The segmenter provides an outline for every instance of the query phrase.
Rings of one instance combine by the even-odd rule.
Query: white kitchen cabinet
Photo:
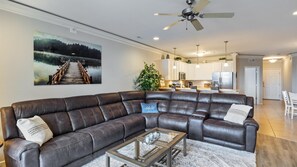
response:
[[[196,64],[187,64],[186,76],[186,80],[197,80],[196,77],[195,73],[196,69]]]
[[[195,79],[198,80],[210,80],[212,79],[213,65],[212,63],[203,63],[205,64],[200,64],[200,68],[195,68]]]
[[[156,61],[156,66],[162,76],[166,80],[178,80],[179,78],[179,72],[183,72],[186,73],[186,80],[211,80],[212,78],[212,73],[215,72],[234,72],[237,70],[234,70],[234,65],[232,61],[228,61],[228,65],[226,68],[224,65],[224,61],[220,61],[216,62],[199,64],[201,68],[196,68],[196,64],[188,64],[184,62],[179,61],[175,61],[171,59],[162,59],[164,60],[160,60]],[[176,65],[176,69],[173,68],[174,64]]]

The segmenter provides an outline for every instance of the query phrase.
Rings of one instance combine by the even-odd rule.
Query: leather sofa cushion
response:
[[[100,94],[96,95],[97,98],[99,102],[99,106],[103,114],[105,121],[111,120],[114,119],[127,115],[127,112],[122,102],[122,100],[119,94],[117,93],[109,93],[105,94]]]
[[[170,100],[171,98],[172,92],[162,91],[152,91],[150,92],[146,92],[146,100]]]
[[[67,111],[69,111],[81,109],[93,107],[98,106],[98,101],[96,97],[97,96],[89,95],[87,96],[78,96],[66,98],[64,99],[65,101]]]
[[[65,104],[64,99],[44,99],[40,100],[37,100],[27,101],[15,103],[12,104],[12,107],[14,111],[16,119],[34,117],[32,116],[39,115],[49,114],[51,113],[64,112],[66,111],[66,107]]]
[[[110,145],[115,142],[122,140],[123,140],[124,134],[124,128],[122,124],[121,123],[117,123],[113,121],[109,122],[107,122],[89,127],[84,129],[79,130],[78,132],[90,135],[92,138],[93,153],[105,147]]]
[[[145,98],[145,92],[143,91],[128,91],[124,92],[119,92],[120,95],[122,99],[122,101],[137,100],[144,100]]]
[[[219,119],[223,120],[232,104],[218,103],[212,103],[210,106],[210,118]]]
[[[158,118],[160,114],[158,113],[143,113],[142,115],[145,119],[146,129],[148,129],[158,127]]]
[[[63,166],[73,161],[93,153],[92,152],[92,139],[90,135],[87,135],[83,133],[73,132],[58,136],[52,139],[43,145],[40,149],[40,166],[45,167],[59,166]]]
[[[218,103],[235,104],[246,104],[246,96],[241,94],[225,94],[213,93],[211,99],[211,103]]]
[[[71,125],[69,117],[67,113],[65,112],[59,112],[55,113],[43,115],[40,115],[40,116],[47,124],[53,133],[54,137],[60,135],[73,131]]]
[[[177,114],[168,113],[164,113],[160,115],[158,120],[158,124],[160,128],[170,129],[179,131],[184,132],[188,132],[188,122],[189,116]]]
[[[245,127],[241,125],[237,124],[222,120],[212,119],[208,119],[204,121],[203,128],[203,135],[206,137],[217,139],[224,141],[228,141],[228,142],[240,144],[244,145],[245,143]]]
[[[98,100],[100,106],[103,105],[115,103],[120,102],[122,101],[120,95],[117,93],[107,93],[105,94],[97,94],[96,96]]]
[[[27,118],[32,117],[36,115],[40,116],[48,125],[51,130],[55,136],[67,133],[73,131],[71,125],[70,120],[66,112],[66,108],[65,104],[64,99],[44,99],[40,100],[37,100],[21,102],[16,103],[12,104],[14,111],[16,119],[17,120],[21,118]],[[23,136],[19,130],[19,136],[23,138]]]
[[[181,101],[173,100],[170,102],[169,111],[167,112],[171,113],[180,114],[190,115],[195,111],[197,103],[196,102],[186,101]]]
[[[101,123],[105,121],[104,117],[101,111],[98,106],[94,107],[93,107],[81,109],[69,111],[68,114],[71,121],[71,124],[74,131],[84,128],[90,127],[90,126]]]
[[[127,115],[127,111],[126,111],[124,106],[122,102],[116,102],[118,103],[114,103],[100,106],[100,108],[103,114],[105,121],[113,120],[114,119],[125,116]]]
[[[125,131],[124,138],[126,138],[133,134],[138,132],[140,131],[144,131],[145,129],[145,121],[144,117],[140,114],[132,114],[124,117],[118,118],[112,121],[113,122],[117,122],[123,124]]]
[[[124,105],[126,109],[128,114],[139,113],[141,113],[141,108],[140,104],[144,102],[145,100],[145,92],[143,91],[128,91],[126,92],[120,92],[120,95],[122,99]]]
[[[248,117],[253,118],[254,114],[254,98],[252,97],[248,97],[247,95],[246,100],[246,104],[252,107],[253,107],[250,111],[248,115]]]
[[[197,100],[198,97],[198,93],[191,92],[187,92],[177,91],[175,92],[173,92],[171,96],[171,100],[180,101],[196,102],[197,102],[198,98]]]

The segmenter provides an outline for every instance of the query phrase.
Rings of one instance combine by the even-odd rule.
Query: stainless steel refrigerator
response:
[[[233,73],[231,72],[216,72],[212,73],[212,87],[216,87],[220,89],[233,89]]]

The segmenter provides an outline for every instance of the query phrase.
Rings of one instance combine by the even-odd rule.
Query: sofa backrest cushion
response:
[[[196,108],[197,102],[198,93],[190,92],[183,92],[179,91],[177,92],[173,92],[171,98],[170,106],[169,107],[169,111],[167,112],[172,113],[181,114],[190,115],[194,112]]]
[[[246,97],[245,95],[237,94],[221,94],[216,93],[212,94],[211,98],[210,111],[209,109],[210,114],[210,118],[221,119],[223,119],[227,113],[228,109],[230,108],[232,104],[241,104],[245,105],[246,103]]]
[[[169,108],[169,106],[171,98],[172,92],[164,91],[154,91],[150,92],[146,92],[146,103],[157,103],[158,111],[161,112],[168,112]]]
[[[250,111],[248,115],[248,117],[249,117],[253,118],[254,114],[254,98],[252,97],[248,97],[247,95],[246,101],[247,99],[246,104],[247,105],[248,105],[252,107],[253,107]]]
[[[200,115],[198,114],[202,112],[205,113],[209,113],[211,98],[211,94],[205,93],[199,93],[197,103],[196,109],[194,113],[196,115]]]
[[[106,94],[99,94],[95,96],[97,97],[99,104],[99,106],[103,114],[105,121],[111,120],[117,118],[127,115],[127,112],[123,104],[120,96],[119,93],[108,93]]]
[[[119,93],[121,97],[123,103],[128,114],[139,113],[141,113],[141,103],[145,102],[145,92],[143,91],[129,91],[125,92],[121,92]]]
[[[3,139],[6,140],[18,137],[19,136],[18,131],[18,129],[16,125],[16,120],[14,112],[12,107],[5,107],[1,108],[1,120],[3,136]]]
[[[64,99],[44,99],[40,100],[36,100],[21,102],[16,103],[12,104],[12,107],[14,111],[16,119],[17,120],[21,118],[27,118],[32,117],[36,115],[40,116],[47,124],[55,136],[63,134],[69,132],[73,131],[68,114],[66,112],[66,108],[65,104]],[[19,131],[19,136],[23,137],[22,136],[22,135]]]
[[[77,130],[91,126],[105,121],[102,113],[99,107],[98,102],[96,96],[75,96],[77,97],[73,97],[65,98],[65,102],[67,111],[70,119],[73,130]]]

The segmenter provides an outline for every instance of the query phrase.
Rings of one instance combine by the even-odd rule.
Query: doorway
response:
[[[279,69],[267,69],[263,70],[263,77],[264,85],[263,83],[264,91],[263,89],[264,97],[262,98],[266,99],[279,100],[281,99],[281,70]]]
[[[260,84],[259,71],[259,67],[245,67],[245,82],[244,80],[245,86],[245,94],[254,98],[254,103],[256,104],[260,104]]]

